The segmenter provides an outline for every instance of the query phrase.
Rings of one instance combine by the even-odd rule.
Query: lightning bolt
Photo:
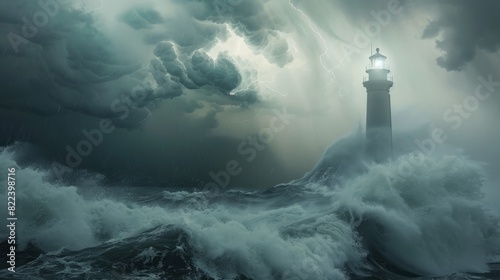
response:
[[[263,81],[258,79],[253,81],[249,82],[245,88],[237,90],[232,94],[235,95],[238,93],[243,92],[247,90],[250,90],[250,86],[254,84],[260,84],[274,92],[275,92],[281,95],[282,96],[287,96],[288,94],[282,92],[268,85],[271,83],[275,81],[275,77],[276,73],[277,72],[273,73],[272,78],[270,81]]]
[[[237,120],[227,121],[230,123],[243,123],[248,122],[254,120],[263,112],[263,108],[261,108],[256,114],[249,118],[246,118],[241,120]],[[263,83],[260,81],[254,81],[248,84],[246,89],[244,89],[238,90],[235,94],[239,92],[241,92],[250,89],[250,84],[257,83]],[[276,90],[266,85],[265,86],[274,91],[284,96],[286,96],[287,95],[282,93],[278,90]]]
[[[344,60],[348,57],[348,51],[354,44],[354,40],[346,49],[342,57],[337,64],[330,68],[325,65],[324,58],[327,57],[329,58],[329,50],[327,42],[322,35],[314,25],[308,15],[302,10],[293,4],[291,0],[289,0],[289,5],[296,11],[305,18],[312,32],[316,34],[321,41],[323,45],[324,52],[320,55],[319,60],[321,65],[327,73],[327,76],[331,77],[330,81],[335,83],[339,83],[336,80],[336,76],[334,70],[343,64]],[[340,87],[338,92],[341,97],[346,96],[341,94]]]
[[[277,72],[273,73],[272,78],[270,81],[265,82],[258,79],[250,82],[246,85],[246,87],[233,92],[232,95],[236,95],[238,93],[246,91],[251,89],[251,85],[256,84],[260,84],[272,91],[277,93],[281,95],[282,96],[287,96],[288,94],[282,92],[268,85],[270,83],[274,82],[276,73]],[[250,118],[246,119],[233,121],[228,121],[231,123],[241,123],[248,122],[254,120],[263,112],[263,108],[261,108],[255,115]]]
[[[331,81],[334,81],[336,77],[335,73],[333,71],[334,69],[329,68],[325,65],[324,60],[324,56],[329,57],[329,50],[328,45],[326,41],[323,37],[321,33],[315,28],[312,22],[308,16],[304,11],[297,7],[292,3],[292,0],[289,0],[289,5],[300,14],[305,18],[312,32],[315,33],[322,42],[324,48],[324,52],[320,55],[319,59],[320,63],[322,66],[327,72],[330,77],[331,75]]]

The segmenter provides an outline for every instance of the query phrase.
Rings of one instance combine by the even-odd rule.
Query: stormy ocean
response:
[[[131,186],[105,186],[90,173],[77,187],[50,182],[48,172],[38,166],[18,165],[16,155],[23,145],[2,148],[0,155],[0,170],[17,167],[17,237],[19,249],[15,275],[4,269],[0,273],[0,279],[500,279],[500,231],[498,218],[485,206],[482,188],[484,181],[482,166],[461,156],[445,155],[433,157],[415,153],[402,155],[388,164],[372,164],[362,161],[363,136],[359,132],[343,138],[328,148],[314,169],[300,179],[263,190],[176,191],[164,186],[151,187]],[[398,170],[402,163],[410,160],[415,163],[411,173],[402,177]],[[2,227],[1,238],[4,247],[7,233]],[[6,176],[1,173],[1,184],[6,184]],[[2,202],[7,191],[2,188]]]

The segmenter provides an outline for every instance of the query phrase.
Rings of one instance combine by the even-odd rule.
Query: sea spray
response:
[[[179,192],[161,188],[115,187],[94,186],[105,189],[105,195],[89,196],[86,188],[66,185],[49,181],[46,170],[16,163],[14,150],[5,148],[0,152],[0,169],[12,165],[18,167],[19,224],[18,235],[24,247],[30,242],[47,253],[37,260],[17,268],[18,276],[52,277],[57,273],[67,278],[79,275],[94,278],[110,277],[117,273],[125,277],[188,278],[205,277],[230,279],[244,276],[253,279],[347,279],[355,275],[386,272],[370,265],[371,256],[378,256],[400,272],[428,275],[447,275],[459,272],[479,272],[487,270],[487,262],[499,256],[499,222],[485,207],[482,193],[484,178],[481,165],[459,156],[425,156],[411,174],[402,175],[398,170],[402,162],[408,161],[409,155],[404,155],[386,164],[375,164],[365,161],[362,155],[362,137],[355,133],[330,147],[314,169],[301,179],[260,191],[226,191],[216,198],[202,192]],[[125,198],[112,194],[125,192],[142,194]],[[57,271],[40,269],[51,266],[59,267]],[[1,173],[0,182],[5,183],[6,178]],[[0,194],[2,200],[6,194],[3,189]],[[6,234],[2,228],[1,237],[5,239]],[[90,266],[98,269],[90,273]]]

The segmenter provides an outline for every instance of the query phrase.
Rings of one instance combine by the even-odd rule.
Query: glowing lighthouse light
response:
[[[374,64],[373,67],[377,69],[383,69],[384,65],[384,61],[380,58],[378,58],[374,60]]]
[[[376,54],[371,56],[370,58],[371,64],[371,68],[374,69],[385,69],[386,65],[385,64],[386,57],[381,54],[380,55],[379,48],[376,49]]]

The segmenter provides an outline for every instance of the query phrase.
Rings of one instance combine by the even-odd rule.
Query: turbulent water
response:
[[[5,269],[0,271],[0,279],[315,279],[404,279],[412,277],[419,279],[500,279],[500,229],[498,220],[485,205],[483,191],[484,178],[481,165],[458,156],[428,156],[402,155],[390,163],[378,165],[365,162],[361,155],[362,137],[355,133],[330,147],[314,169],[299,180],[258,191],[227,190],[216,194],[203,191],[167,191],[168,187],[101,187],[98,182],[72,186],[50,182],[47,170],[28,165],[19,166],[15,155],[16,147],[4,148],[0,154],[0,182],[5,187],[7,167],[17,166],[17,234],[19,249],[15,275]],[[8,233],[2,226],[0,240],[5,241]],[[2,187],[1,200],[6,201],[6,190]]]

